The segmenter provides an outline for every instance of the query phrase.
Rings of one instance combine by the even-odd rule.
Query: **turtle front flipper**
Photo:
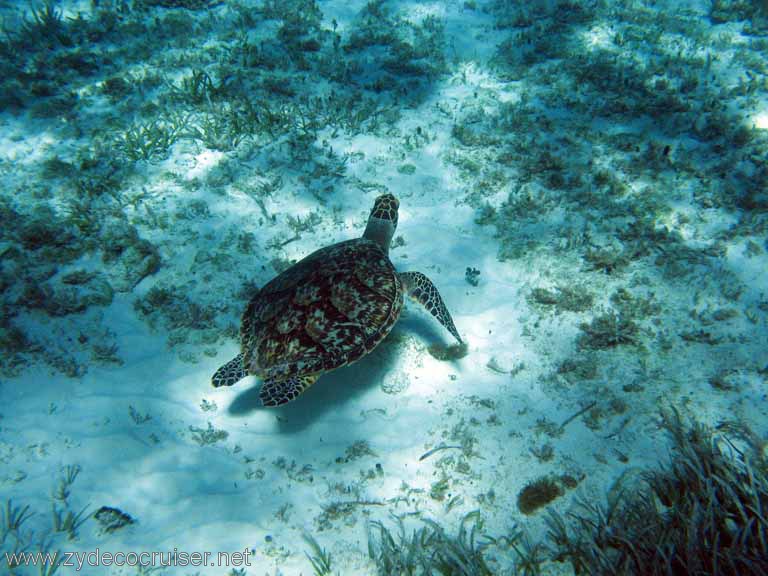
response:
[[[403,283],[408,296],[421,304],[453,335],[460,344],[464,344],[455,326],[451,316],[446,306],[437,289],[428,277],[419,272],[405,272],[399,274],[399,278]]]
[[[212,385],[217,388],[223,386],[231,386],[248,375],[248,373],[243,365],[243,354],[238,354],[237,356],[219,368],[212,377]]]
[[[262,386],[259,396],[264,406],[273,407],[288,403],[296,398],[313,384],[317,379],[319,375],[310,375],[308,376],[294,376],[278,379],[267,379]]]

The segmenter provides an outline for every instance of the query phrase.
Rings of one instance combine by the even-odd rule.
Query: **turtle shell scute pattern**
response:
[[[362,238],[335,244],[314,252],[267,283],[251,300],[243,316],[241,326],[241,341],[244,363],[250,373],[266,378],[313,374],[337,368],[358,359],[371,350],[388,334],[400,314],[403,304],[403,289],[397,274],[388,257],[377,243]]]

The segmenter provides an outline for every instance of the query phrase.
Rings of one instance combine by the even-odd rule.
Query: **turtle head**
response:
[[[363,237],[377,243],[388,253],[391,241],[397,226],[399,202],[392,194],[384,194],[377,197],[372,208]]]

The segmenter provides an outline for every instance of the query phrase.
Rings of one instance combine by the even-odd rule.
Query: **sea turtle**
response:
[[[337,243],[315,251],[273,278],[254,295],[242,316],[240,333],[241,353],[218,369],[211,379],[214,387],[231,386],[250,373],[264,379],[259,397],[265,406],[276,406],[292,401],[309,387],[324,373],[356,361],[376,347],[390,331],[401,313],[405,293],[424,306],[461,344],[462,340],[437,289],[424,274],[417,272],[397,273],[387,254],[397,225],[399,202],[392,194],[383,194],[376,198],[362,237]]]

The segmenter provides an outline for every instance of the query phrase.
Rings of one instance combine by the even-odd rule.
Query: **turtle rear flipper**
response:
[[[217,388],[223,386],[231,386],[248,375],[248,373],[243,365],[243,354],[238,354],[237,356],[219,368],[212,377],[212,385]]]
[[[278,406],[292,401],[312,385],[317,379],[319,375],[310,375],[306,376],[291,376],[286,378],[276,379],[267,379],[262,386],[259,396],[264,406],[271,407]]]
[[[422,273],[418,272],[405,272],[398,275],[403,283],[408,296],[421,304],[453,335],[460,344],[464,344],[455,326],[451,316],[446,306],[437,289],[428,277]]]

